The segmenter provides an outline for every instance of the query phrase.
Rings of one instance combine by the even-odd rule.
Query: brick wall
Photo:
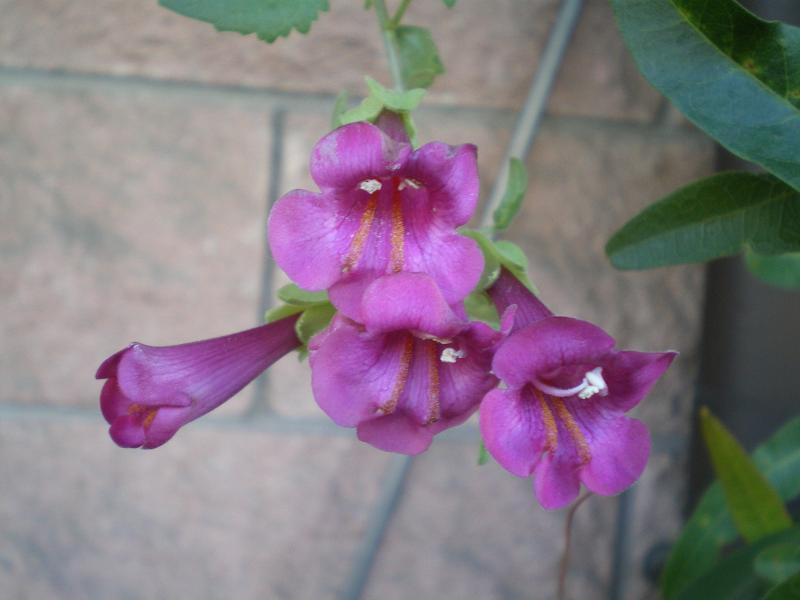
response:
[[[267,261],[264,223],[271,191],[310,186],[306,160],[313,143],[326,131],[333,97],[342,88],[360,93],[363,73],[387,81],[380,39],[360,0],[335,0],[306,38],[296,34],[271,46],[180,17],[149,3],[118,0],[0,0],[0,480],[0,588],[8,598],[332,598],[344,593],[382,511],[398,461],[329,426],[310,398],[307,367],[289,356],[212,416],[181,431],[171,443],[151,453],[114,448],[97,410],[99,384],[91,378],[101,359],[133,339],[159,345],[213,336],[255,325],[282,277]],[[683,355],[637,414],[654,430],[655,449],[648,471],[621,505],[618,499],[592,498],[579,516],[571,592],[580,600],[608,597],[614,552],[628,556],[620,579],[626,598],[651,598],[652,590],[641,572],[644,554],[679,528],[688,414],[696,365],[702,274],[696,267],[633,274],[616,273],[602,256],[603,243],[617,226],[659,195],[712,170],[713,145],[672,113],[637,73],[617,34],[607,1],[587,1],[528,162],[531,185],[522,214],[509,233],[531,257],[531,275],[552,308],[600,323],[623,344],[645,349],[678,348]],[[552,598],[564,516],[537,508],[526,483],[491,465],[475,468],[477,431],[470,423],[414,462],[367,583],[367,598]],[[416,0],[409,11],[408,22],[431,23],[448,73],[437,82],[418,118],[423,139],[478,143],[483,192],[490,188],[558,6],[556,0],[463,0],[450,12],[437,0]]]

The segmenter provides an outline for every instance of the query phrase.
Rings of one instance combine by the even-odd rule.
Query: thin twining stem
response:
[[[569,565],[571,548],[571,539],[574,517],[578,508],[593,494],[587,490],[570,508],[566,517],[564,534],[565,540],[564,549],[560,563],[558,578],[558,589],[557,596],[558,600],[566,600],[566,582]]]
[[[399,91],[404,91],[405,89],[396,41],[396,35],[395,31],[396,23],[389,16],[386,7],[385,0],[373,0],[373,2],[380,27],[381,34],[383,39],[389,65],[389,69],[393,80],[395,89]]]

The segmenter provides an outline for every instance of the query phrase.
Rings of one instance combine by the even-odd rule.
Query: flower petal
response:
[[[614,339],[598,327],[586,321],[565,317],[548,317],[525,327],[510,336],[496,353],[493,363],[493,371],[511,387],[521,387],[539,377],[562,367],[573,365],[597,365],[614,346]]]
[[[358,122],[338,128],[321,139],[313,149],[310,166],[311,176],[321,189],[331,189],[348,190],[357,188],[359,183],[368,179],[386,177],[398,171],[406,162],[411,152],[410,144],[400,143],[386,135],[376,126],[366,122]]]
[[[433,279],[425,275],[417,273],[400,273],[382,277],[371,283],[364,293],[361,309],[361,314],[364,324],[369,331],[382,332],[408,330],[422,332],[438,338],[451,338],[465,328],[466,324],[456,317]]]
[[[646,426],[640,421],[623,416],[610,416],[599,411],[592,411],[585,414],[578,412],[577,416],[583,427],[587,430],[592,459],[581,469],[580,478],[589,490],[602,495],[616,495],[631,486],[641,475],[646,465],[650,451],[650,436]]]
[[[522,477],[529,477],[541,460],[547,441],[547,435],[540,406],[530,393],[518,390],[496,389],[487,393],[480,405],[480,429],[486,448],[498,463],[513,474]]]
[[[495,282],[491,285],[487,291],[496,307],[499,314],[503,314],[510,306],[517,306],[517,311],[514,319],[513,332],[554,314],[527,288],[509,271],[505,267],[501,267],[500,274]]]
[[[381,450],[400,453],[408,455],[415,455],[427,450],[433,440],[433,433],[428,427],[420,426],[404,414],[395,413],[390,415],[382,416],[362,422],[357,429],[358,440],[368,443]]]
[[[626,412],[638,404],[648,393],[677,356],[676,352],[653,353],[630,351],[622,351],[614,353],[601,363],[603,367],[603,376],[608,386],[609,394],[605,397],[597,397],[598,401],[608,408],[622,412]]]
[[[474,213],[479,193],[479,180],[477,164],[477,149],[472,143],[455,147],[439,142],[431,142],[417,149],[408,160],[404,173],[407,177],[420,182],[427,188],[431,198],[431,203],[437,207],[437,215],[449,226],[456,227],[467,223]]]
[[[402,357],[405,351],[405,334],[387,335],[365,333],[352,323],[341,321],[335,330],[328,334],[319,345],[318,349],[311,354],[310,361],[312,369],[312,388],[315,400],[320,407],[336,424],[346,427],[353,427],[375,416],[382,405],[389,403],[401,370]]]
[[[140,419],[128,415],[124,415],[114,419],[109,429],[109,434],[113,441],[118,445],[125,448],[139,448],[145,443],[145,432]]]
[[[535,469],[534,490],[537,499],[544,509],[555,510],[565,507],[578,497],[580,489],[580,480],[577,467],[563,458],[560,453],[545,454]]]
[[[342,259],[347,253],[353,236],[358,227],[360,216],[363,212],[368,195],[362,191],[354,191],[347,195],[331,196],[315,194],[301,190],[295,190],[286,194],[278,200],[271,210],[268,223],[268,235],[270,248],[276,262],[300,287],[311,290],[324,290],[337,281],[342,275]],[[342,216],[349,214],[358,215],[348,218]]]

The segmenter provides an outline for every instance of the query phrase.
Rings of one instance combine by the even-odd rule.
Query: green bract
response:
[[[693,122],[735,154],[761,165],[794,187],[800,190],[800,55],[800,29],[780,23],[761,20],[731,0],[611,0],[626,43],[644,76]]]
[[[281,36],[287,36],[293,29],[303,33],[308,33],[312,22],[317,18],[319,12],[328,10],[328,0],[158,0],[161,5],[183,15],[210,23],[221,31],[234,31],[244,34],[255,34],[261,39],[271,43]]]
[[[483,232],[478,230],[462,229],[461,233],[477,242],[484,255],[484,269],[476,289],[480,291],[487,289],[499,277],[501,265],[507,269],[534,294],[539,294],[527,273],[528,265],[528,260],[523,251],[515,243],[505,240],[494,241]]]
[[[494,227],[496,231],[500,231],[504,230],[508,227],[519,210],[527,189],[528,183],[528,179],[524,164],[517,158],[511,158],[509,163],[508,178],[505,193],[500,204],[493,214]]]
[[[432,84],[436,76],[444,73],[445,69],[439,58],[437,49],[429,30],[425,28],[414,26],[398,26],[394,31],[400,59],[402,79],[407,88],[427,88]]]

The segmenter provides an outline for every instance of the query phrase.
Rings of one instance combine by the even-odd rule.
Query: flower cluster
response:
[[[319,406],[337,425],[356,428],[359,439],[383,450],[415,455],[427,449],[437,433],[462,423],[480,408],[480,429],[488,452],[513,475],[533,478],[536,497],[545,508],[560,508],[575,499],[581,484],[599,494],[614,495],[632,484],[643,471],[649,452],[649,434],[643,423],[625,416],[649,391],[676,355],[672,352],[648,353],[616,350],[614,340],[594,324],[554,314],[504,266],[486,292],[500,315],[499,329],[469,318],[464,301],[476,288],[484,268],[484,256],[476,242],[457,231],[474,215],[479,188],[475,146],[451,146],[434,141],[414,150],[397,119],[385,112],[375,125],[364,121],[339,127],[318,142],[311,157],[311,175],[321,191],[291,190],[272,209],[267,232],[275,261],[301,289],[326,292],[336,312],[329,324],[308,342],[314,396]],[[301,345],[295,330],[297,314],[258,328],[217,339],[164,348],[135,344],[104,361],[96,376],[107,379],[100,402],[113,439],[122,446],[153,448],[169,440],[179,427],[220,405],[278,358]]]

